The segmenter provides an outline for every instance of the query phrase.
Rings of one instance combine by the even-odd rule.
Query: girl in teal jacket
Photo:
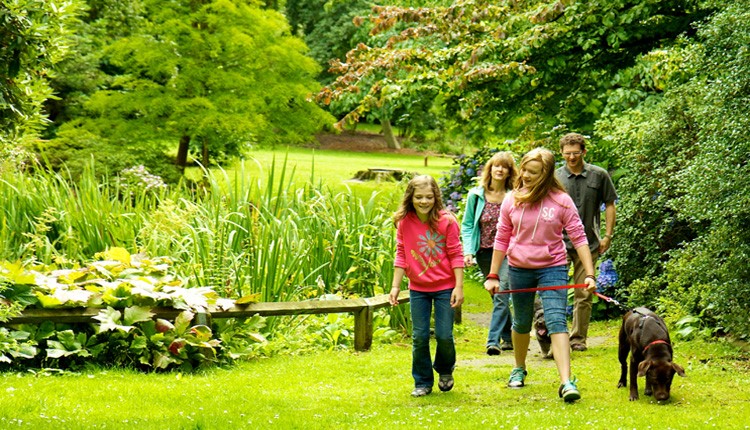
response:
[[[498,152],[491,157],[483,168],[480,185],[469,190],[461,226],[461,236],[464,249],[464,266],[478,265],[485,278],[489,273],[500,207],[505,196],[512,188],[517,176],[517,170],[513,155],[509,152]],[[511,319],[508,294],[494,294],[493,299],[493,308],[486,347],[487,355],[498,355],[502,350],[512,350]],[[509,289],[507,259],[503,264],[499,274],[501,284],[500,288],[505,290]]]

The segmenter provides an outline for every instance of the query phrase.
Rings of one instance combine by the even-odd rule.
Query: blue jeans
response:
[[[415,387],[432,387],[434,383],[433,368],[439,375],[452,374],[456,360],[456,354],[453,333],[454,310],[450,305],[452,289],[436,292],[422,292],[410,290],[410,303],[412,323],[413,356],[412,373],[415,383]],[[433,304],[434,305],[435,335],[437,345],[434,363],[432,363],[430,349],[430,324]]]
[[[509,345],[512,344],[511,327],[512,322],[508,294],[495,294],[492,299],[493,301],[493,306],[487,342],[487,346],[493,345],[498,346],[501,340]],[[493,250],[492,248],[480,248],[476,255],[477,264],[485,277],[489,274]],[[508,265],[507,258],[503,260],[499,274],[501,291],[510,289],[508,271]]]
[[[524,269],[511,266],[509,270],[510,286],[511,290],[549,286],[568,285],[568,274],[567,265],[562,265],[539,269]],[[545,317],[545,321],[549,334],[562,333],[567,333],[566,307],[567,303],[567,289],[540,291],[538,293],[542,301]],[[528,293],[511,293],[511,299],[514,307],[513,330],[520,334],[525,334],[531,331],[534,309],[534,292]]]

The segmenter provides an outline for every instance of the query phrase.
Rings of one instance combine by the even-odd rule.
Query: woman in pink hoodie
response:
[[[506,196],[501,207],[490,272],[484,285],[487,290],[494,294],[499,292],[498,273],[504,258],[508,257],[510,285],[511,290],[563,285],[568,284],[568,275],[565,244],[563,240],[563,229],[567,232],[583,264],[587,274],[585,282],[592,293],[596,287],[594,268],[585,233],[576,206],[554,174],[555,168],[553,152],[543,148],[536,148],[526,153],[520,164],[520,175],[513,192]],[[545,320],[552,343],[552,351],[557,367],[561,383],[558,393],[567,403],[581,398],[570,369],[570,349],[566,317],[567,289],[539,291],[545,314]],[[514,348],[515,367],[512,372],[507,387],[522,388],[527,374],[525,361],[530,340],[535,292],[511,293],[513,308],[512,336]]]

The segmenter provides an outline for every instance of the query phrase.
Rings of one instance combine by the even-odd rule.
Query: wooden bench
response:
[[[354,346],[356,351],[365,351],[371,348],[373,337],[373,314],[375,309],[390,306],[387,295],[382,295],[370,298],[365,298],[334,300],[322,300],[295,302],[263,302],[244,305],[236,305],[228,309],[210,307],[205,314],[197,314],[194,321],[199,324],[208,324],[212,318],[238,318],[251,317],[255,315],[266,316],[341,313],[353,313],[355,322],[354,333]],[[43,309],[32,308],[24,310],[20,316],[11,318],[2,325],[8,325],[49,321],[60,323],[97,323],[93,318],[101,312],[102,308],[77,308]],[[166,307],[154,307],[150,310],[158,318],[174,320],[182,310]],[[409,290],[400,292],[398,300],[399,304],[409,302]]]

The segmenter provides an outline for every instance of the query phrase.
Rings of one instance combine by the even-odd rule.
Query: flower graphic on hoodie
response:
[[[427,230],[424,235],[419,235],[417,244],[419,247],[419,251],[428,258],[441,256],[444,252],[442,248],[445,247],[445,236],[438,233]]]
[[[440,264],[441,258],[440,258],[444,253],[443,249],[446,245],[445,241],[445,236],[427,230],[424,235],[418,235],[417,245],[418,245],[420,254],[413,249],[411,251],[411,255],[421,264],[424,269],[417,276],[422,276],[431,268]],[[428,259],[425,260],[422,255],[423,255]],[[431,257],[437,257],[434,259]]]

